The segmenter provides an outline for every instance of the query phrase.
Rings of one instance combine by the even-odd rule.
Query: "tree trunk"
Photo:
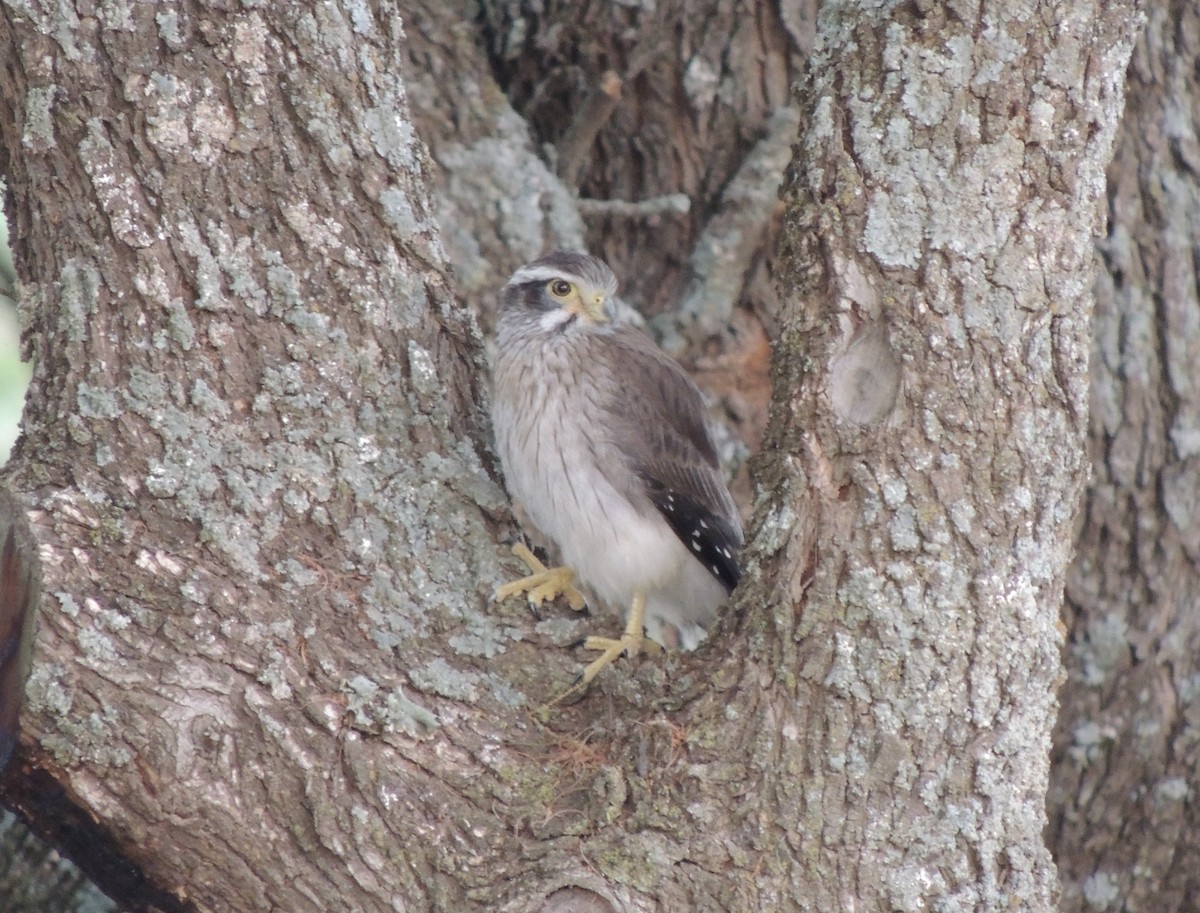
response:
[[[15,198],[13,241],[22,274],[27,344],[35,364],[23,439],[3,478],[19,498],[38,549],[44,592],[24,723],[33,767],[51,772],[157,885],[203,909],[327,909],[332,896],[362,910],[390,908],[392,896],[434,896],[435,871],[398,864],[433,819],[467,801],[429,783],[449,740],[421,741],[433,730],[457,731],[457,701],[478,700],[470,714],[498,720],[523,701],[507,680],[520,681],[533,653],[507,615],[481,611],[500,572],[495,539],[504,499],[483,455],[482,362],[472,320],[452,300],[428,194],[429,162],[410,125],[400,73],[403,32],[394,11],[375,16],[301,4],[233,14],[137,5],[116,19],[5,9],[4,145]],[[481,841],[471,815],[457,815],[449,828]]]
[[[18,499],[42,578],[38,638],[13,797],[26,804],[51,779],[168,898],[200,910],[564,910],[579,902],[610,910],[1050,909],[1057,887],[1040,834],[1058,646],[1055,620],[1082,469],[1091,250],[1134,17],[1127,5],[982,9],[977,22],[907,5],[883,14],[829,3],[801,109],[801,139],[786,195],[774,417],[762,468],[748,578],[731,621],[699,652],[606,675],[585,701],[543,719],[529,711],[566,684],[579,664],[562,648],[585,628],[559,611],[535,621],[521,604],[491,605],[509,519],[485,450],[479,336],[451,296],[429,188],[435,183],[397,75],[403,58],[419,73],[423,46],[472,53],[435,9],[415,12],[410,39],[388,11],[292,4],[235,12],[138,6],[101,15],[5,9],[2,133],[35,374],[23,441],[2,480]],[[515,161],[555,196],[555,178],[538,172],[526,140],[487,146],[509,117],[501,101],[490,114],[464,104],[477,136],[431,139],[453,210],[470,193],[450,190],[488,150],[524,150]],[[623,122],[647,95],[598,136],[600,169],[619,169],[619,142],[648,142],[647,163],[687,124]],[[656,243],[700,238],[725,210],[712,197],[755,147],[750,134],[712,172],[695,169],[713,218],[694,214]],[[646,302],[652,249],[606,220],[599,244]],[[647,174],[605,184],[569,155],[562,172],[596,195],[660,193]],[[683,88],[710,105],[745,106],[721,94],[698,63]],[[513,223],[470,218],[470,236],[503,245]],[[530,215],[530,246],[574,230]],[[705,57],[720,30],[693,23]],[[776,20],[773,8],[750,4],[756,29]]]
[[[1109,233],[1101,245],[1093,355],[1090,437],[1093,469],[1076,556],[1068,578],[1066,619],[1071,632],[1060,722],[1056,732],[1048,834],[1063,876],[1063,910],[1182,910],[1194,908],[1200,881],[1200,825],[1195,798],[1200,772],[1197,729],[1200,724],[1200,500],[1200,374],[1200,325],[1195,253],[1200,231],[1200,83],[1194,65],[1200,46],[1200,14],[1192,3],[1175,3],[1153,10],[1130,67],[1127,116],[1109,175]]]
[[[1026,20],[999,18],[999,6],[966,23],[938,7],[873,21],[837,6],[823,9],[824,53],[815,65],[800,153],[789,180],[783,285],[794,289],[775,361],[776,412],[761,471],[769,495],[756,524],[756,545],[779,554],[776,611],[764,617],[783,650],[762,665],[796,671],[788,716],[771,728],[796,808],[795,852],[825,875],[811,908],[926,909],[1052,909],[1056,898],[1055,870],[1042,844],[1048,742],[1060,672],[1057,619],[1076,503],[1084,478],[1083,445],[1093,235],[1100,225],[1103,174],[1122,101],[1120,74],[1133,37],[1134,10],[1106,4],[1067,20],[1061,8],[1045,7]]]

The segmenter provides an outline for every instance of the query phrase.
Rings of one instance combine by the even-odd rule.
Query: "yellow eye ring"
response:
[[[558,279],[550,282],[547,287],[551,294],[558,298],[566,298],[572,293],[574,286],[568,281],[562,279]]]

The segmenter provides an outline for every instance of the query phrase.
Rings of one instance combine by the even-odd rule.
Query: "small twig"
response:
[[[584,163],[597,135],[611,116],[621,98],[624,85],[633,81],[654,61],[660,52],[659,45],[664,12],[657,9],[652,19],[642,30],[642,37],[631,50],[623,74],[609,69],[600,75],[599,82],[577,113],[572,123],[557,145],[555,158],[557,174],[568,187],[577,188]]]
[[[579,175],[587,155],[599,132],[612,114],[620,100],[623,83],[616,71],[609,70],[601,74],[598,84],[589,95],[556,147],[557,175],[570,187],[577,187]]]
[[[639,201],[582,199],[577,200],[578,209],[581,215],[611,215],[630,218],[639,218],[671,212],[681,214],[689,212],[691,204],[690,198],[686,194],[676,193],[658,196]]]

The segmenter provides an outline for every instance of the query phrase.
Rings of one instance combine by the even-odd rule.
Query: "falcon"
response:
[[[587,637],[583,647],[600,652],[566,694],[584,688],[621,655],[635,656],[644,648],[673,639],[690,648],[698,644],[741,577],[737,554],[743,540],[740,520],[720,468],[701,393],[682,368],[641,331],[618,317],[615,274],[602,260],[578,253],[557,250],[517,270],[502,291],[493,377],[492,420],[505,480],[527,534],[557,555],[563,565],[547,569],[524,545],[514,548],[532,573],[497,589],[498,599],[524,592],[534,604],[564,594],[573,608],[584,608],[584,597],[574,584],[627,620],[621,637]]]

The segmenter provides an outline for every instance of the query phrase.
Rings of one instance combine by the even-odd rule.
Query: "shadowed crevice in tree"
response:
[[[587,208],[588,249],[619,269],[624,294],[648,317],[671,311],[701,278],[714,280],[724,307],[737,303],[761,320],[776,309],[775,291],[763,275],[779,226],[771,216],[742,237],[732,225],[718,241],[730,263],[715,262],[710,248],[722,229],[719,201],[769,131],[770,119],[790,104],[790,87],[814,38],[815,2],[792,3],[786,13],[775,4],[742,2],[716,4],[699,0],[643,6],[556,2],[534,4],[489,0],[477,5],[480,32],[497,85],[528,124],[540,149],[567,161],[549,163],[570,177],[568,184],[578,197],[616,205],[605,213]],[[709,329],[710,347],[722,351],[737,341],[723,338],[729,318]],[[642,205],[678,197],[691,201],[687,210]],[[781,165],[762,177],[766,187],[777,187]],[[593,123],[597,97],[603,99],[603,121]]]
[[[97,888],[76,865],[43,840],[34,835],[16,814],[3,810],[0,814],[0,908],[7,913],[118,913],[118,906]]]
[[[32,643],[34,600],[36,590],[33,570],[28,559],[28,549],[22,550],[19,541],[28,542],[28,531],[21,535],[19,529],[21,521],[13,500],[0,491],[0,537],[3,541],[0,557],[0,775],[4,770],[16,747],[19,728],[19,718]]]
[[[0,803],[14,811],[31,832],[71,861],[106,895],[118,899],[122,908],[132,913],[189,913],[196,907],[181,902],[149,881],[108,831],[72,801],[60,784],[45,771],[29,767],[18,754],[13,766],[24,765],[19,776],[10,776],[0,779]]]

